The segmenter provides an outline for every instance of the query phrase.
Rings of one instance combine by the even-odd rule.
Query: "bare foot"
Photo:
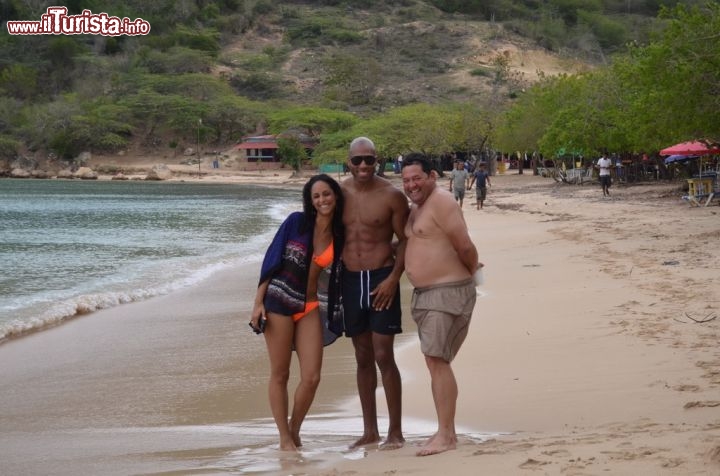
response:
[[[295,444],[292,440],[286,440],[288,441],[281,440],[280,442],[279,449],[282,451],[293,451],[298,452],[297,448]]]
[[[294,444],[296,448],[298,448],[302,447],[302,444],[301,439],[299,433],[300,429],[295,427],[294,423],[293,423],[292,419],[289,419],[289,423],[290,435]]]
[[[426,443],[416,454],[416,456],[427,456],[441,453],[446,451],[456,449],[457,438],[453,437],[445,438],[435,434]]]
[[[404,436],[401,435],[397,436],[389,436],[383,443],[379,445],[379,450],[393,450],[401,448],[404,446],[405,441]]]
[[[350,446],[349,448],[354,449],[359,447],[373,444],[378,443],[380,439],[378,434],[372,434],[368,435],[364,435]]]

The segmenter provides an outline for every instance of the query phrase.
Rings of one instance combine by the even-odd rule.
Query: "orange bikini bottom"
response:
[[[304,311],[293,314],[292,318],[294,322],[300,321],[300,319],[319,307],[319,301],[309,301],[311,302],[306,302]]]

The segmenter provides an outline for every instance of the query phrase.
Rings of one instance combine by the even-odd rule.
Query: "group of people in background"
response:
[[[431,389],[438,422],[437,432],[426,441],[416,454],[423,457],[456,448],[457,440],[454,421],[458,389],[451,364],[466,336],[477,295],[472,276],[482,266],[461,211],[452,194],[437,185],[438,174],[427,156],[415,152],[402,158],[402,191],[376,173],[377,154],[372,140],[360,136],[350,143],[347,166],[352,176],[339,183],[326,174],[314,175],[303,187],[303,211],[291,213],[280,226],[264,257],[249,326],[265,337],[270,363],[269,393],[270,407],[279,432],[281,450],[297,450],[302,444],[299,431],[314,398],[321,376],[323,347],[343,335],[352,339],[357,367],[356,376],[363,421],[363,434],[350,447],[378,444],[382,450],[403,447],[401,378],[394,354],[394,336],[402,332],[399,278],[405,272],[414,289],[410,309],[416,323],[422,352],[431,378]],[[377,369],[379,369],[388,409],[389,424],[386,437],[381,443],[376,406]],[[288,385],[293,349],[297,354],[301,375],[290,406]],[[490,177],[473,177],[484,188]]]
[[[455,167],[450,174],[449,187],[460,207],[463,206],[466,188],[472,189],[473,184],[476,184],[476,210],[482,209],[487,196],[487,188],[491,185],[489,173],[486,170],[485,164],[480,162],[475,170],[468,166],[468,162],[456,161]]]

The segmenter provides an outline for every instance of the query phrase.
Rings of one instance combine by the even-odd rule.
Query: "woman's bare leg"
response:
[[[291,451],[298,449],[293,440],[288,420],[288,392],[287,387],[292,353],[291,349],[295,328],[292,317],[269,313],[267,326],[264,334],[270,361],[269,398],[271,410],[279,432],[280,440],[280,450]]]
[[[320,381],[323,352],[323,332],[319,312],[315,309],[295,323],[295,348],[298,356],[300,371],[300,381],[295,391],[293,406],[289,427],[294,444],[297,448],[302,445],[299,434],[301,426],[310,408]]]

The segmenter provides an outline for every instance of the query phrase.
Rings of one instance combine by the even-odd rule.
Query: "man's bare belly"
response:
[[[371,270],[389,266],[394,264],[391,244],[379,243],[374,244],[366,242],[361,243],[355,242],[346,242],[343,254],[343,263],[346,269],[353,271]]]
[[[437,248],[433,246],[424,247],[410,240],[405,254],[405,273],[413,287],[425,287],[433,285],[460,281],[469,278],[470,274],[466,267],[462,264],[454,253],[446,252],[446,247]]]

